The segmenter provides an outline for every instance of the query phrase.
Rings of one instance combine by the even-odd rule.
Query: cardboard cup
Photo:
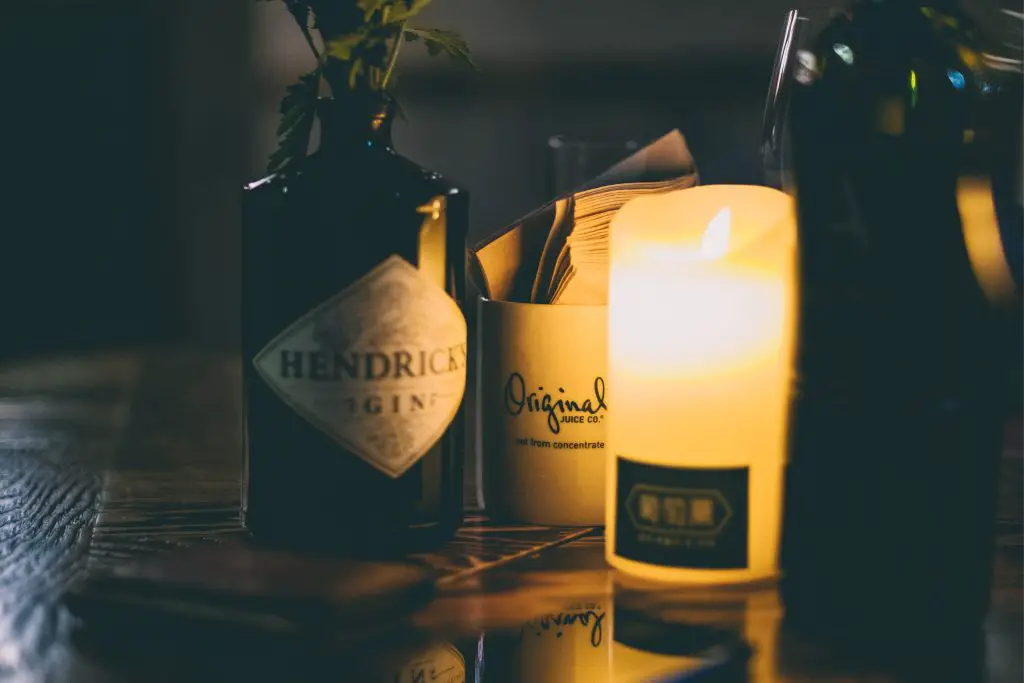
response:
[[[607,364],[607,306],[585,306],[529,304],[480,299],[479,318],[480,365],[478,390],[485,508],[491,518],[542,525],[595,526],[604,525],[607,401],[605,381]]]

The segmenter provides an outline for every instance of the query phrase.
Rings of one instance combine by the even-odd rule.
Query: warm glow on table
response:
[[[612,223],[609,307],[609,392],[615,401],[609,428],[607,555],[610,564],[624,572],[657,580],[705,583],[743,582],[773,577],[777,573],[788,406],[791,386],[796,304],[796,228],[792,198],[774,189],[748,186],[705,186],[630,201]],[[616,552],[618,458],[661,467],[700,469],[747,468],[748,512],[746,568],[686,568],[632,560]],[[707,548],[721,540],[698,525],[710,522],[703,488],[644,481],[638,493],[651,493],[634,508],[633,529],[644,525],[657,531],[638,542],[662,545],[696,540]],[[716,504],[714,514],[727,518],[735,506]],[[729,525],[743,522],[731,517]]]

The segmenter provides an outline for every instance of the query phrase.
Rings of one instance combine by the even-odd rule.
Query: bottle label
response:
[[[748,467],[715,469],[674,468],[631,461],[620,456],[617,460],[618,481],[616,495],[615,553],[624,558],[667,567],[713,569],[743,569],[748,567],[749,502],[748,494],[749,471]]]
[[[390,477],[397,478],[415,464],[442,436],[460,407],[465,387],[467,355],[467,326],[457,302],[404,259],[394,254],[355,282],[290,325],[254,358],[255,368],[280,398],[300,415],[344,447]]]

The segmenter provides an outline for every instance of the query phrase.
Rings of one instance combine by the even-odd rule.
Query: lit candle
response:
[[[731,583],[768,579],[777,574],[788,413],[796,316],[796,221],[791,197],[766,187],[709,185],[633,200],[621,209],[611,225],[609,304],[609,387],[615,400],[608,433],[607,560],[618,570],[648,579],[689,583]]]

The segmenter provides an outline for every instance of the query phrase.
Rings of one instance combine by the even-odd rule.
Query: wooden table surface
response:
[[[169,631],[156,641],[124,627],[113,632],[114,647],[89,648],[76,635],[84,628],[62,598],[85,580],[155,553],[210,543],[232,543],[243,536],[238,521],[241,450],[239,365],[236,358],[164,350],[25,361],[0,366],[0,681],[304,680],[357,680],[345,663],[309,665],[314,657],[291,650],[275,659],[273,638],[258,648],[231,650],[215,637],[197,643],[193,633]],[[781,609],[773,586],[718,595],[665,591],[651,593],[618,586],[603,563],[601,530],[495,526],[472,514],[465,529],[445,549],[417,558],[438,570],[437,596],[422,609],[383,624],[390,644],[413,632],[424,644],[438,639],[455,645],[467,663],[467,681],[638,681],[619,669],[612,676],[608,632],[628,613],[642,613],[669,622],[735,627],[753,648],[748,680],[821,683],[928,680],[1022,681],[1022,578],[1019,516],[1005,524],[999,538],[996,585],[986,631],[985,653],[967,673],[955,673],[939,653],[895,667],[840,657],[792,640],[779,630]],[[1006,467],[1011,499],[1019,506],[1020,453]],[[576,617],[571,627],[559,626],[571,612]]]

